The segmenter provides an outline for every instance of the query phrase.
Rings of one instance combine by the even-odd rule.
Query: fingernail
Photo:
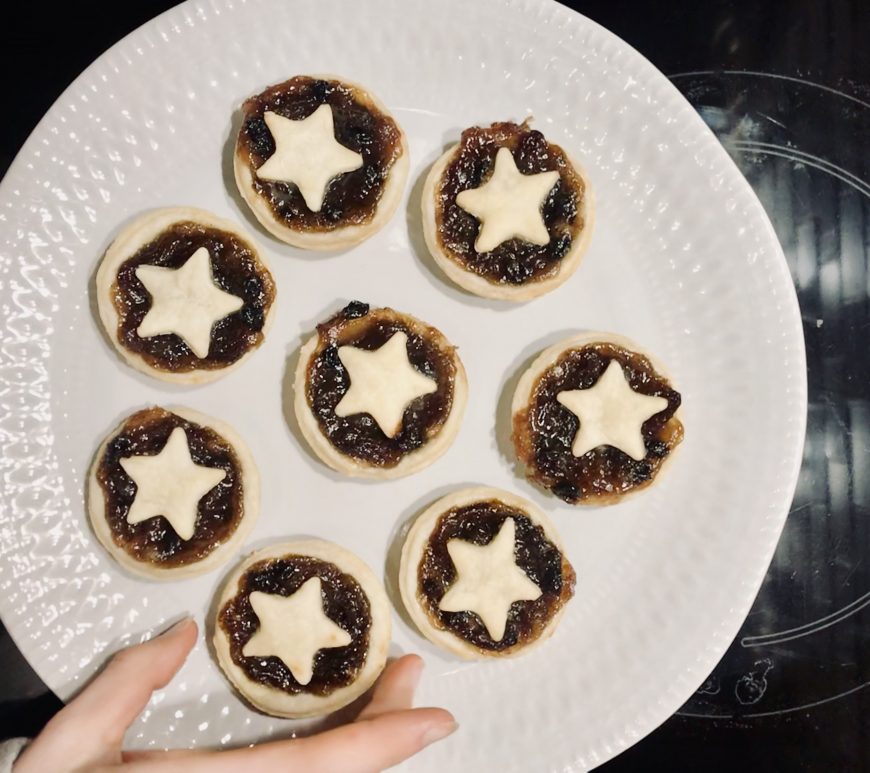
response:
[[[193,616],[188,615],[175,623],[163,632],[160,636],[172,636],[189,625],[193,622]]]
[[[438,723],[431,726],[423,733],[422,742],[424,747],[443,739],[455,732],[458,727],[458,723],[454,721],[448,721],[450,722]]]

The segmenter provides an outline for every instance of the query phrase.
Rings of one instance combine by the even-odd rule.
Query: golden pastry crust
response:
[[[337,76],[320,74],[309,77],[339,82],[363,93],[378,111],[393,120],[400,134],[400,154],[393,164],[387,177],[382,194],[373,217],[366,223],[349,225],[326,231],[306,231],[293,229],[277,216],[269,205],[254,189],[254,172],[238,142],[233,155],[234,176],[239,192],[261,225],[279,240],[302,249],[318,251],[330,251],[345,250],[371,237],[385,226],[393,216],[402,198],[407,180],[409,168],[409,153],[406,135],[399,124],[381,101],[370,92],[360,85]]]
[[[233,363],[221,368],[206,368],[180,372],[173,372],[153,367],[140,355],[127,349],[118,338],[119,317],[112,299],[114,285],[120,267],[142,247],[148,244],[173,225],[183,222],[192,222],[231,233],[247,245],[265,271],[269,273],[268,265],[250,236],[233,222],[201,209],[190,207],[172,207],[150,211],[137,218],[120,232],[109,247],[102,259],[96,275],[95,290],[100,321],[109,339],[116,350],[127,363],[140,372],[166,382],[187,385],[198,385],[213,382],[239,367],[260,345],[253,347]],[[271,326],[275,304],[273,301],[266,310],[262,333],[264,340]]]
[[[321,716],[335,711],[354,701],[369,689],[379,676],[385,666],[391,639],[391,620],[389,603],[381,583],[368,566],[351,552],[335,544],[321,540],[300,540],[273,545],[250,554],[231,575],[223,587],[216,607],[213,640],[218,662],[225,675],[242,696],[258,709],[273,716],[291,718]],[[224,607],[238,592],[239,581],[248,569],[255,563],[288,555],[310,556],[335,565],[343,572],[352,576],[365,594],[370,605],[371,625],[369,632],[369,646],[364,665],[354,682],[323,696],[303,692],[293,695],[251,679],[232,659],[228,637],[221,625],[219,618]]]
[[[437,197],[445,172],[462,147],[460,142],[446,151],[432,166],[424,184],[421,202],[423,233],[428,248],[436,263],[450,280],[472,294],[491,299],[522,302],[534,299],[555,289],[568,280],[577,269],[589,245],[594,228],[595,204],[593,190],[583,169],[573,158],[565,154],[577,175],[582,179],[585,187],[581,205],[577,213],[584,223],[582,230],[560,262],[557,272],[549,277],[520,284],[497,283],[466,269],[449,255],[442,242],[436,217]]]
[[[542,644],[553,635],[564,614],[567,604],[560,606],[548,621],[542,632],[533,641],[502,651],[482,650],[449,630],[436,625],[419,600],[418,570],[434,528],[443,515],[451,510],[480,502],[497,501],[521,512],[544,531],[546,537],[562,554],[564,567],[567,562],[564,547],[554,525],[543,511],[527,500],[503,490],[491,487],[480,486],[460,490],[441,498],[422,512],[414,522],[407,535],[402,550],[399,573],[399,587],[403,603],[416,627],[430,641],[449,652],[464,659],[501,658],[518,656],[526,653]]]
[[[563,340],[545,349],[532,363],[518,381],[512,400],[511,411],[513,428],[512,438],[517,458],[530,480],[540,485],[520,448],[528,443],[526,436],[529,434],[522,417],[529,409],[533,391],[541,376],[553,366],[565,352],[598,343],[610,344],[646,358],[660,376],[672,384],[672,379],[661,362],[629,338],[617,334],[598,331],[589,331]],[[623,493],[613,492],[590,496],[574,504],[594,506],[612,505],[637,495],[661,479],[662,475],[670,466],[679,449],[682,436],[681,413],[678,408],[672,419],[680,423],[679,439],[662,462],[655,475],[645,483]]]
[[[136,559],[115,542],[105,516],[106,500],[97,476],[99,466],[109,441],[123,428],[129,417],[125,417],[107,436],[100,445],[95,455],[88,475],[87,490],[87,510],[92,530],[100,543],[117,563],[132,574],[152,580],[173,581],[195,577],[212,571],[225,563],[236,553],[247,538],[258,518],[260,505],[260,484],[259,471],[247,446],[238,434],[226,423],[188,408],[174,406],[165,409],[188,421],[213,430],[231,445],[240,464],[244,487],[242,519],[229,539],[199,561],[175,567],[164,567]]]
[[[294,409],[301,433],[317,456],[332,469],[350,476],[382,480],[394,479],[413,474],[429,466],[442,456],[453,443],[461,425],[467,400],[468,385],[465,370],[457,352],[452,352],[455,369],[453,398],[450,412],[438,433],[418,448],[405,455],[394,467],[384,467],[365,463],[338,450],[324,434],[307,398],[309,366],[321,343],[320,333],[315,333],[301,348],[294,381]],[[432,327],[406,314],[400,314],[402,319],[408,321],[418,332]]]

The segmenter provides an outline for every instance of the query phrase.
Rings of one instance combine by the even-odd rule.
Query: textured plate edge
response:
[[[774,520],[778,521],[775,532],[771,531],[760,553],[763,560],[754,577],[743,582],[747,592],[740,601],[740,614],[720,624],[704,653],[709,653],[702,662],[697,660],[688,666],[682,681],[691,686],[681,688],[674,682],[666,699],[662,699],[640,722],[636,722],[632,739],[624,735],[588,755],[595,759],[594,768],[614,758],[654,731],[677,712],[710,674],[732,644],[751,609],[765,579],[787,520],[802,465],[805,442],[808,402],[808,387],[805,338],[797,294],[785,254],[769,216],[749,183],[723,145],[674,83],[639,51],[599,23],[552,0],[543,0],[554,9],[554,17],[561,16],[565,24],[571,16],[579,16],[602,37],[627,51],[630,56],[640,60],[660,76],[651,80],[648,87],[675,107],[689,110],[692,116],[689,120],[703,149],[716,155],[715,164],[736,182],[736,193],[753,209],[776,252],[775,263],[779,281],[790,288],[783,310],[798,337],[795,347],[796,361],[789,379],[799,387],[793,400],[797,403],[796,423],[791,429],[799,438],[793,446],[791,458],[782,460],[785,468],[782,491],[789,496],[780,513],[774,513],[771,501],[761,532]],[[586,769],[579,754],[570,766],[576,770]],[[513,0],[512,4],[528,6],[536,0]]]
[[[150,27],[163,20],[167,20],[179,13],[183,16],[183,9],[197,6],[200,0],[185,0],[178,4],[142,23],[99,54],[86,68],[68,84],[56,98],[28,135],[16,153],[0,181],[0,199],[6,192],[6,188],[12,184],[7,181],[20,174],[19,166],[25,165],[24,156],[34,142],[34,138],[44,130],[55,118],[60,116],[65,101],[89,78],[96,72],[105,59],[123,49],[134,39],[145,34]]]
[[[790,288],[784,311],[798,336],[795,347],[796,361],[789,379],[799,387],[794,399],[801,411],[796,411],[796,424],[791,428],[799,440],[793,445],[791,458],[783,460],[781,464],[785,469],[782,490],[788,497],[780,512],[774,514],[772,501],[760,530],[764,532],[773,519],[778,521],[775,532],[771,531],[760,553],[763,560],[754,577],[743,582],[747,592],[740,601],[740,614],[720,624],[705,651],[706,657],[687,666],[682,679],[688,686],[681,688],[673,682],[666,699],[663,699],[635,725],[631,739],[622,734],[612,743],[600,746],[599,752],[589,751],[597,767],[616,757],[654,731],[677,712],[710,674],[732,644],[751,609],[765,579],[787,520],[802,465],[805,442],[808,402],[808,387],[805,338],[797,294],[785,254],[768,214],[749,183],[718,138],[672,81],[638,50],[599,23],[552,0],[543,0],[553,8],[553,17],[562,17],[562,22],[569,24],[569,17],[578,16],[594,29],[596,34],[627,51],[631,57],[641,61],[661,77],[650,79],[649,88],[677,108],[688,109],[692,114],[689,120],[703,149],[716,155],[715,163],[736,183],[736,193],[753,209],[776,252],[775,263],[779,281]],[[576,770],[587,769],[579,754],[570,766]],[[537,0],[512,0],[512,5],[528,7]]]

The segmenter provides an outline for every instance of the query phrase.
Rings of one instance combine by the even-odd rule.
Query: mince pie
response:
[[[678,416],[682,398],[658,364],[626,338],[606,333],[587,333],[554,345],[543,352],[520,379],[513,398],[513,444],[529,478],[570,504],[610,504],[650,486],[670,459],[683,437],[683,426]]]
[[[240,192],[261,224],[277,238],[303,249],[328,250],[348,248],[374,234],[392,217],[401,198],[407,177],[409,153],[404,133],[383,105],[361,86],[330,76],[296,76],[248,99],[242,107],[243,116],[234,154],[235,177]]]
[[[302,348],[295,378],[295,411],[302,433],[316,454],[330,467],[350,475],[377,478],[393,478],[411,474],[431,464],[447,450],[458,432],[465,406],[467,390],[465,371],[454,346],[436,329],[406,314],[387,308],[373,308],[356,300],[319,326],[316,333]]]
[[[257,519],[259,507],[259,474],[247,447],[231,428],[222,422],[186,408],[165,409],[151,406],[127,417],[99,447],[89,474],[87,502],[91,526],[102,545],[126,570],[153,579],[172,580],[203,574],[226,562],[242,544]]]
[[[359,558],[337,545],[319,540],[306,540],[275,545],[256,552],[246,558],[225,584],[218,603],[214,631],[214,646],[220,666],[236,688],[255,707],[274,716],[296,718],[328,714],[354,701],[372,685],[385,666],[391,634],[390,608],[382,584]]]
[[[574,591],[575,574],[554,527],[546,515],[530,502],[498,489],[482,487],[462,490],[438,500],[418,517],[408,533],[402,552],[399,581],[403,601],[415,625],[430,641],[463,658],[517,656],[552,636]]]
[[[459,143],[451,148],[433,165],[424,186],[422,202],[424,237],[436,262],[452,281],[474,294],[489,298],[523,301],[540,296],[565,282],[575,270],[589,243],[593,221],[593,201],[590,186],[580,167],[558,146],[548,141],[541,132],[530,128],[528,120],[520,124],[505,122],[464,130]]]

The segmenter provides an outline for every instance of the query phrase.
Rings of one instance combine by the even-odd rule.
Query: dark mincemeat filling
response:
[[[539,131],[529,129],[526,124],[497,123],[488,128],[474,127],[463,132],[458,151],[447,165],[440,186],[436,191],[436,224],[441,245],[452,258],[464,268],[498,284],[517,285],[544,279],[553,275],[585,225],[580,212],[585,194],[585,183],[574,170],[562,149],[548,142]],[[551,240],[545,245],[537,245],[515,238],[502,243],[490,252],[477,253],[474,246],[479,230],[479,220],[456,204],[456,196],[464,190],[480,187],[489,177],[494,166],[496,154],[501,147],[510,148],[520,173],[529,174],[558,170],[560,177],[541,209]]]
[[[214,430],[188,421],[171,412],[156,407],[139,411],[128,418],[119,432],[109,440],[97,470],[97,479],[105,498],[105,517],[115,543],[133,558],[165,568],[181,566],[201,560],[232,536],[244,516],[243,496],[244,492],[241,465],[231,445]],[[163,448],[176,427],[184,429],[194,464],[225,470],[226,477],[199,501],[195,532],[190,540],[182,540],[162,515],[136,524],[129,524],[126,519],[138,488],[120,465],[120,459],[135,456],[157,455]]]
[[[295,231],[329,231],[339,227],[368,223],[374,215],[392,167],[401,154],[401,133],[393,119],[381,112],[362,91],[340,82],[299,76],[274,86],[247,100],[242,107],[244,119],[237,141],[237,152],[251,166],[254,189],[269,205],[276,216]],[[357,170],[339,175],[329,183],[320,212],[309,210],[296,184],[263,180],[256,176],[256,170],[275,152],[275,143],[263,117],[268,110],[291,120],[305,119],[324,103],[332,107],[336,141],[362,156],[363,166]]]
[[[674,416],[681,403],[681,397],[662,376],[658,375],[646,357],[611,344],[599,343],[566,352],[543,374],[533,388],[530,408],[514,417],[514,439],[519,457],[526,463],[532,478],[568,503],[575,503],[585,499],[610,498],[649,484],[667,457],[682,440],[683,426]],[[592,388],[614,358],[619,362],[632,389],[641,394],[661,396],[668,401],[668,407],[647,420],[641,428],[647,452],[645,459],[636,461],[619,449],[608,446],[598,447],[577,458],[571,450],[579,424],[577,417],[556,399],[560,391]]]
[[[217,369],[230,365],[261,343],[266,315],[275,297],[275,288],[271,275],[257,258],[250,246],[233,234],[193,222],[179,222],[169,227],[122,264],[112,289],[112,300],[118,316],[118,340],[126,349],[139,355],[153,368],[171,372],[186,372],[196,369]],[[221,289],[243,299],[243,307],[214,324],[208,357],[199,359],[182,339],[173,333],[141,338],[136,331],[152,305],[151,296],[136,276],[136,269],[143,264],[175,269],[181,266],[201,247],[208,249],[214,282]]]
[[[418,597],[431,620],[436,626],[450,631],[481,650],[500,652],[530,643],[539,637],[548,623],[562,606],[574,595],[575,572],[557,547],[548,540],[542,528],[531,521],[525,513],[494,500],[475,503],[450,510],[440,518],[428,542],[418,569]],[[537,600],[516,602],[511,606],[503,639],[498,642],[492,640],[480,618],[474,612],[445,612],[440,610],[438,604],[456,578],[455,568],[447,550],[447,542],[452,539],[459,539],[478,545],[490,544],[507,518],[514,519],[516,531],[515,562],[543,592]]]
[[[436,329],[420,325],[389,308],[371,310],[366,303],[353,302],[332,318],[318,327],[320,342],[308,365],[307,394],[308,402],[324,434],[335,448],[346,455],[371,465],[388,468],[397,465],[404,456],[422,446],[441,429],[452,408],[456,370],[454,350]],[[348,345],[367,350],[378,349],[400,330],[408,335],[407,351],[410,362],[418,371],[437,380],[438,391],[416,398],[405,410],[402,427],[396,437],[388,438],[367,412],[338,418],[334,409],[350,387],[350,379],[338,356],[338,347]]]
[[[264,560],[251,566],[240,578],[236,595],[225,604],[219,615],[219,624],[228,637],[232,660],[252,680],[292,694],[306,693],[324,696],[355,681],[366,661],[372,620],[368,598],[356,580],[331,563],[310,556],[288,555],[280,558]],[[245,657],[242,652],[246,644],[259,628],[260,623],[250,603],[249,595],[256,591],[285,596],[293,595],[308,579],[320,577],[324,613],[352,637],[348,646],[323,649],[316,654],[312,679],[308,685],[300,685],[285,664],[277,657]]]

